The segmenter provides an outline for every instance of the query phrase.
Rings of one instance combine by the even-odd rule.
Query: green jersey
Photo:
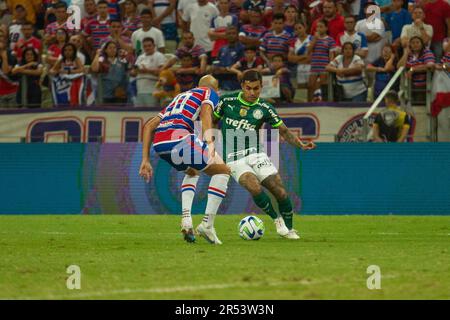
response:
[[[221,119],[221,125],[223,144],[223,157],[226,162],[238,160],[250,154],[261,152],[264,150],[260,143],[259,130],[266,123],[270,124],[273,128],[278,128],[283,122],[271,104],[260,98],[253,103],[249,103],[242,98],[242,92],[222,95],[218,104],[214,112],[214,116],[218,119]]]

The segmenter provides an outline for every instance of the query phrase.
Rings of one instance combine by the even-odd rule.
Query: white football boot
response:
[[[184,240],[189,243],[194,243],[195,241],[194,229],[193,228],[192,219],[189,215],[189,217],[182,217],[181,226],[181,232],[183,235]]]
[[[214,244],[222,244],[222,243],[218,238],[215,230],[214,227],[212,227],[208,228],[203,222],[201,223],[200,223],[196,229],[197,234],[201,236],[206,239],[209,243]]]
[[[284,220],[281,216],[278,216],[275,220],[274,218],[274,223],[276,227],[276,230],[279,235],[283,237],[287,236],[289,232],[289,230],[286,226]]]
[[[300,237],[297,232],[298,231],[294,229],[290,229],[292,230],[289,230],[289,232],[285,237],[285,238],[290,239],[296,240],[300,239]]]

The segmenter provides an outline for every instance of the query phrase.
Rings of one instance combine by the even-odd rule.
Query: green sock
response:
[[[261,193],[255,196],[253,196],[253,199],[256,205],[260,208],[273,219],[277,218],[278,216],[272,205],[271,201],[268,195],[263,191]]]
[[[293,210],[291,201],[289,197],[285,198],[287,199],[279,200],[278,202],[280,213],[282,216],[288,229],[291,230],[293,227]]]

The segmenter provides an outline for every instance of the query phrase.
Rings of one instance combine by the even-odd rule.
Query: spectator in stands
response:
[[[292,5],[290,5],[285,8],[284,12],[285,20],[284,30],[292,35],[294,35],[295,31],[295,23],[297,22],[298,18],[298,12],[296,7]]]
[[[274,79],[279,81],[281,101],[292,102],[293,98],[295,94],[295,90],[290,80],[290,72],[285,63],[285,56],[280,54],[276,54],[271,57],[271,62],[268,67],[262,70],[262,74],[274,75]]]
[[[149,0],[148,5],[153,11],[154,17],[153,21],[153,25],[161,30],[166,40],[177,40],[178,36],[177,32],[176,17],[176,0]]]
[[[337,44],[340,48],[344,42],[352,42],[356,50],[356,54],[360,56],[360,57],[364,59],[367,57],[368,51],[367,39],[364,34],[355,30],[356,24],[356,18],[353,16],[347,16],[344,21],[345,31],[338,35],[338,40]]]
[[[198,75],[200,72],[200,67],[194,65],[194,60],[193,56],[189,53],[185,53],[180,59],[180,68],[173,68],[173,72],[175,73],[177,81],[180,87],[181,92],[187,91],[193,88],[197,85],[198,79]]]
[[[267,28],[270,28],[272,24],[274,16],[277,14],[283,14],[283,16],[285,12],[285,8],[290,4],[290,1],[280,0],[269,0],[266,4],[266,6],[264,14],[264,23]]]
[[[182,18],[188,6],[189,6],[192,4],[196,3],[197,0],[178,0],[177,10],[178,16],[177,18],[178,26],[184,31],[188,30],[187,25],[186,26],[182,19]]]
[[[133,47],[131,43],[131,39],[123,33],[123,29],[121,21],[117,19],[118,20],[110,20],[110,36],[106,38],[103,43],[110,42],[108,41],[113,41],[119,46],[120,58],[127,58],[133,56]]]
[[[288,58],[289,62],[297,65],[297,88],[306,88],[308,83],[309,75],[311,67],[310,62],[310,57],[308,54],[308,46],[312,40],[312,36],[307,33],[305,24],[301,22],[297,22],[295,25],[295,33],[297,37],[295,41],[291,42]]]
[[[252,9],[257,8],[262,13],[265,9],[266,4],[266,0],[245,0],[242,5],[242,10],[240,10],[240,14],[239,18],[242,23],[248,23],[249,21],[249,13]]]
[[[152,38],[149,37],[142,40],[144,52],[137,58],[131,75],[138,77],[136,78],[137,84],[137,94],[135,102],[135,106],[155,106],[159,103],[152,94],[155,89],[156,83],[159,77],[159,73],[166,62],[165,56],[160,52],[156,50],[155,42]]]
[[[242,77],[244,72],[248,70],[253,70],[261,72],[264,66],[264,62],[261,57],[257,56],[257,48],[250,46],[244,49],[244,55],[241,59],[231,66],[230,71],[236,74],[239,81],[240,81]]]
[[[203,48],[199,45],[194,45],[195,39],[193,33],[189,31],[184,31],[182,38],[182,44],[177,50],[174,57],[168,60],[166,64],[164,65],[164,69],[169,68],[174,65],[177,61],[182,59],[185,55],[189,55],[193,58],[193,63],[192,67],[199,67],[198,71],[198,75],[206,74],[207,62],[207,56]]]
[[[311,34],[313,35],[316,33],[317,23],[322,20],[326,21],[328,26],[328,35],[333,38],[337,43],[338,39],[338,35],[344,32],[345,29],[344,24],[344,18],[338,14],[336,5],[333,0],[326,0],[323,4],[323,16],[318,18],[312,23],[311,28]]]
[[[425,15],[425,22],[433,27],[433,34],[431,42],[431,49],[434,53],[437,59],[440,60],[443,54],[443,50],[442,45],[443,41],[446,37],[446,34],[450,34],[450,4],[445,0],[422,0],[421,3],[424,9]]]
[[[107,2],[108,8],[108,14],[110,18],[111,19],[115,20],[120,19],[119,12],[120,14],[120,10],[119,3],[118,5],[119,0],[104,0]]]
[[[19,5],[26,10],[26,14],[25,20],[32,22],[33,24],[36,23],[36,15],[40,10],[42,2],[42,0],[8,0],[7,2],[10,12],[14,12],[13,18],[17,20],[17,11],[13,10]]]
[[[11,74],[12,68],[17,64],[17,60],[10,50],[7,45],[7,38],[5,34],[1,33],[0,36],[0,106],[8,108],[16,107],[16,95],[18,88],[18,84],[17,77]]]
[[[381,94],[382,91],[387,85],[395,73],[397,64],[394,53],[390,45],[386,44],[382,51],[382,56],[376,60],[373,64],[369,64],[367,67],[367,71],[371,72],[375,72],[374,96],[377,97]],[[398,87],[398,81],[397,84],[391,88],[395,91]]]
[[[41,107],[41,90],[40,79],[43,72],[43,66],[39,62],[39,53],[33,48],[27,47],[22,51],[21,62],[12,69],[12,74],[24,77],[26,79],[20,79],[19,86],[17,93],[17,102],[19,106],[24,106],[25,102],[22,99],[22,92],[25,91],[26,99],[26,106],[30,108],[37,108]]]
[[[110,34],[110,29],[109,24],[111,18],[108,11],[108,7],[109,3],[105,0],[100,0],[97,4],[97,17],[89,21],[84,30],[83,33],[86,38],[87,43],[89,48],[90,55],[93,56],[97,49],[101,48],[101,45]]]
[[[392,3],[391,11],[385,14],[385,19],[389,26],[392,33],[392,44],[395,49],[401,46],[401,36],[402,30],[405,25],[411,24],[412,20],[411,15],[407,10],[403,8],[404,0],[393,0]]]
[[[124,11],[122,20],[123,30],[124,35],[130,38],[131,38],[133,32],[137,30],[142,27],[141,19],[137,12],[137,5],[135,1],[136,0],[126,0],[124,3]]]
[[[67,31],[62,28],[56,31],[56,35],[55,42],[48,47],[46,56],[45,61],[50,67],[53,67],[58,59],[60,58],[62,51],[62,50],[69,40],[69,36]]]
[[[261,23],[262,21],[262,14],[258,7],[250,9],[248,15],[250,23],[249,24],[245,24],[241,27],[239,35],[239,39],[242,44],[246,46],[253,46],[260,47],[261,41],[267,30]]]
[[[208,31],[210,27],[212,19],[213,19],[220,14],[216,6],[206,0],[197,0],[197,3],[192,4],[188,6],[183,15],[182,20],[190,27],[184,30],[190,30],[193,34],[196,40],[196,44],[200,45],[205,51],[208,56],[208,60],[211,61],[212,42],[208,36]]]
[[[69,30],[67,23],[68,14],[67,13],[67,4],[61,1],[53,5],[56,18],[56,21],[49,24],[47,26],[45,29],[45,34],[44,41],[47,46],[53,44],[56,40],[55,41],[57,29],[65,29],[68,33],[73,34],[75,30]]]
[[[327,34],[328,30],[327,23],[325,20],[321,20],[316,23],[316,32],[308,47],[308,53],[311,57],[311,72],[308,81],[309,81],[308,88],[308,101],[321,101],[322,97],[321,86],[327,84],[327,74],[325,69],[329,62],[334,59],[335,54],[337,50],[337,47],[334,39]]]
[[[391,90],[386,94],[385,99],[386,109],[379,113],[376,117],[373,126],[373,142],[405,142],[410,128],[412,124],[411,116],[409,115],[398,106],[400,102],[397,92]]]
[[[41,40],[34,36],[34,27],[32,23],[30,22],[26,22],[22,24],[22,29],[23,38],[17,42],[17,43],[14,49],[14,52],[17,58],[21,59],[23,50],[26,48],[33,48],[38,51],[39,55],[42,51],[42,44]]]
[[[365,7],[366,18],[357,22],[355,30],[365,35],[367,39],[368,45],[368,53],[365,59],[366,64],[370,63],[374,63],[381,55],[382,49],[385,43],[385,28],[383,23],[379,20],[374,20],[373,24],[369,22],[372,12],[367,8],[374,4],[369,2],[368,2]]]
[[[115,41],[108,41],[103,47],[102,49],[98,49],[91,66],[92,71],[99,74],[99,86],[101,82],[103,95],[102,98],[102,103],[126,103],[127,99],[127,82],[128,78],[127,74],[128,70],[128,62],[124,59],[120,59],[119,52],[120,47]]]
[[[84,67],[81,62],[77,55],[77,49],[75,45],[71,43],[66,43],[62,49],[61,55],[61,59],[58,59],[53,67],[50,69],[49,74],[54,76],[57,75],[64,75],[77,74],[84,73]]]
[[[363,77],[364,63],[361,57],[356,54],[355,48],[352,42],[345,42],[342,47],[342,54],[338,55],[334,60],[329,63],[326,69],[329,72],[335,73],[337,78],[337,85],[341,87],[343,95],[342,97],[337,97],[338,102],[339,101],[365,102],[367,99],[367,88],[364,82]]]
[[[95,0],[84,0],[84,4],[83,6],[85,13],[85,14],[81,21],[81,27],[83,31],[85,27],[89,22],[89,21],[96,18],[97,14],[97,8]]]
[[[270,63],[272,56],[276,54],[282,54],[286,59],[289,51],[290,43],[293,39],[292,35],[288,33],[284,30],[284,23],[285,19],[284,14],[275,14],[273,18],[271,31],[267,32],[264,36],[262,42],[260,46],[260,54],[267,64],[271,64]]]
[[[406,76],[412,79],[413,96],[411,100],[422,103],[425,102],[425,97],[426,75],[427,71],[433,70],[435,63],[435,55],[428,49],[427,49],[421,37],[412,37],[410,40],[410,45],[404,49],[404,53],[397,65],[397,67],[405,66],[407,70]]]
[[[431,43],[431,40],[433,36],[433,26],[424,23],[425,15],[424,11],[422,7],[415,7],[412,11],[412,23],[404,26],[401,33],[401,39],[402,47],[405,47],[409,45],[409,41],[412,37],[417,36],[421,37],[424,43],[429,47]]]
[[[440,64],[436,65],[437,69],[441,70],[445,70],[448,72],[450,72],[450,37],[445,39],[444,38],[443,46],[444,50],[444,54],[440,62]]]
[[[227,91],[238,90],[240,86],[235,73],[229,69],[244,56],[244,47],[238,40],[238,31],[237,27],[233,26],[229,26],[226,31],[228,45],[221,48],[218,54],[218,60],[213,64],[212,69],[215,76],[219,81],[220,87],[223,90]]]
[[[17,5],[14,10],[15,14],[14,13],[14,18],[10,24],[8,28],[9,42],[9,48],[13,51],[16,46],[17,42],[23,39],[22,28],[22,24],[26,22],[27,13],[25,8],[21,5]]]
[[[218,0],[217,5],[219,11],[219,15],[212,19],[210,29],[208,33],[209,38],[213,41],[213,47],[211,55],[213,58],[217,57],[220,48],[224,47],[228,44],[226,31],[227,27],[232,26],[238,27],[238,20],[237,16],[229,14],[229,0]]]
[[[137,57],[142,53],[143,49],[143,40],[146,38],[152,38],[155,44],[158,51],[164,54],[165,50],[165,42],[163,34],[161,30],[152,26],[152,12],[148,9],[144,9],[141,13],[141,18],[142,28],[139,29],[133,32],[131,39],[134,50]]]
[[[83,45],[83,39],[81,35],[74,35],[70,37],[69,42],[75,45],[77,49],[77,56],[80,60],[83,66],[84,65],[88,65],[90,64],[90,60],[88,60],[89,56],[84,52]]]

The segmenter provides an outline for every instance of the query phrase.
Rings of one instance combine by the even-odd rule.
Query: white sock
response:
[[[226,194],[228,182],[230,177],[229,175],[222,174],[212,175],[208,189],[208,199],[205,211],[205,215],[203,221],[207,226],[209,228],[214,226],[214,220],[217,213],[219,207],[222,201]]]
[[[192,216],[191,215],[192,205],[195,195],[196,191],[196,187],[199,177],[198,175],[194,176],[185,175],[182,184],[181,188],[182,196],[182,228],[188,229],[193,228]]]

